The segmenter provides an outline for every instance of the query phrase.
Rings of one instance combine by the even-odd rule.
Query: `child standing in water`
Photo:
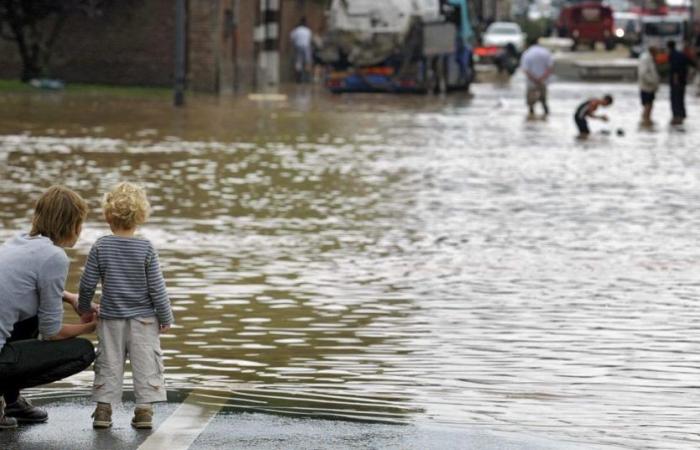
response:
[[[111,403],[121,401],[124,366],[127,355],[131,362],[136,406],[131,424],[136,428],[152,429],[152,403],[166,400],[162,357],[159,334],[168,331],[173,321],[173,316],[156,252],[150,241],[135,236],[136,228],[147,220],[150,206],[143,189],[130,183],[121,183],[105,195],[103,203],[104,217],[113,233],[97,240],[90,251],[80,283],[79,308],[81,313],[90,314],[90,306],[98,281],[103,285],[98,326],[98,354],[95,364],[95,377],[93,389],[93,399],[97,404],[93,417],[93,428],[107,428],[111,426]]]

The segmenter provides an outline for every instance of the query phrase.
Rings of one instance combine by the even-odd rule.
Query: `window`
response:
[[[582,8],[581,15],[584,21],[591,22],[595,22],[600,20],[601,16],[601,9],[597,8]]]
[[[645,24],[644,29],[644,33],[651,36],[675,36],[681,34],[682,31],[680,23],[668,23],[660,22],[658,23],[649,23]]]

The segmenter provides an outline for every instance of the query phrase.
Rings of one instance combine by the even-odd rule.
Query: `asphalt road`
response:
[[[190,446],[199,450],[232,448],[240,449],[442,449],[523,450],[572,450],[592,447],[563,442],[549,441],[530,436],[489,432],[482,428],[417,425],[397,425],[326,420],[298,417],[285,417],[267,414],[234,412],[225,408],[216,414]],[[156,433],[166,420],[177,411],[180,403],[174,402],[158,405],[154,421],[154,431],[133,430],[129,424],[133,403],[127,402],[114,408],[114,426],[107,430],[92,430],[90,417],[93,407],[89,399],[83,397],[43,402],[50,414],[50,421],[45,424],[20,427],[16,430],[0,432],[2,450],[98,449],[121,450],[142,448],[148,437]],[[182,430],[190,429],[190,425],[183,425]],[[180,442],[175,435],[172,442]],[[172,445],[160,448],[174,449]]]

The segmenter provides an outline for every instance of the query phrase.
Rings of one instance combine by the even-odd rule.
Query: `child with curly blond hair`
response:
[[[136,406],[131,424],[136,428],[152,428],[152,403],[166,400],[162,357],[159,334],[167,331],[174,320],[156,251],[150,241],[135,236],[136,228],[147,221],[150,206],[143,188],[123,181],[103,197],[104,217],[113,234],[99,238],[91,248],[80,283],[79,310],[88,314],[98,281],[102,284],[99,319],[97,328],[98,346],[92,399],[98,403],[93,416],[93,428],[107,428],[111,426],[111,403],[121,401],[124,367],[127,355],[131,363]]]

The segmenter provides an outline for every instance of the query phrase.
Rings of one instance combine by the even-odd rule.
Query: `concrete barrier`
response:
[[[538,43],[544,47],[552,51],[568,51],[572,48],[573,44],[573,40],[571,38],[553,37],[543,37],[539,39]]]
[[[620,59],[608,61],[583,61],[575,62],[574,65],[578,72],[579,78],[583,80],[610,80],[633,81],[637,79],[638,61],[633,59]]]

